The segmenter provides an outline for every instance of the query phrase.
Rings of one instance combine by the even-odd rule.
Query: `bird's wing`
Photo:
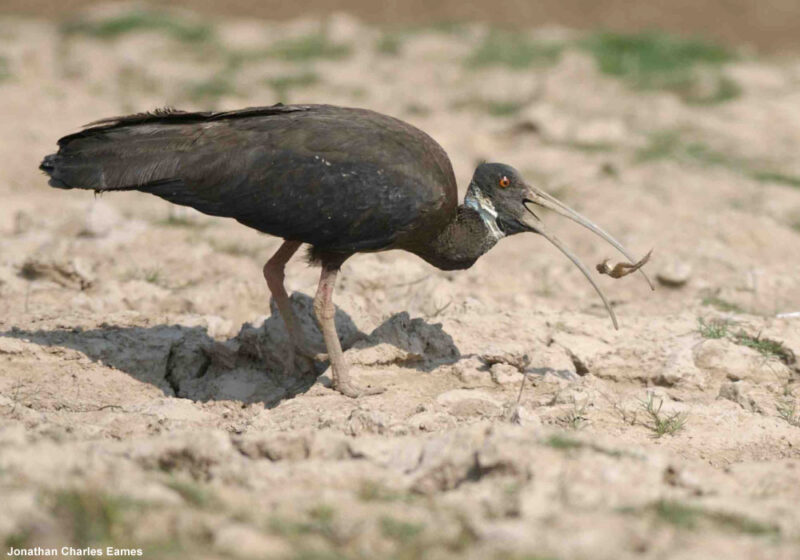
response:
[[[191,206],[207,214],[232,217],[263,232],[338,250],[365,250],[385,247],[418,225],[455,206],[455,183],[447,154],[428,136],[407,124],[373,112],[322,106],[280,106],[214,113],[155,112],[108,119],[59,141],[60,150],[42,163],[54,186],[97,190],[138,190],[155,194],[174,203]]]

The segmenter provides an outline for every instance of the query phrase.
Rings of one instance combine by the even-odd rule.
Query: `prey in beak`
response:
[[[619,328],[616,316],[604,293],[592,277],[588,268],[545,225],[536,213],[541,208],[551,210],[577,223],[593,232],[614,247],[632,263],[622,267],[619,274],[611,277],[622,277],[636,270],[640,272],[652,290],[655,286],[642,268],[649,258],[649,254],[638,263],[616,239],[590,220],[547,193],[524,182],[514,168],[503,164],[487,163],[478,167],[470,187],[481,191],[481,195],[490,200],[497,215],[497,223],[506,235],[527,231],[540,234],[563,253],[583,274],[600,297],[610,317],[615,328]]]
[[[526,185],[530,193],[523,201],[523,205],[527,211],[527,215],[523,216],[522,223],[528,227],[530,231],[540,234],[561,251],[568,258],[572,261],[588,280],[600,297],[611,319],[615,329],[619,328],[616,316],[604,293],[592,277],[587,267],[581,262],[579,258],[566,247],[561,240],[546,228],[541,220],[534,211],[536,206],[549,209],[579,224],[593,232],[605,240],[621,253],[629,260],[634,260],[627,250],[613,237],[593,222],[550,195],[530,185]],[[654,286],[644,270],[639,270],[653,291]]]

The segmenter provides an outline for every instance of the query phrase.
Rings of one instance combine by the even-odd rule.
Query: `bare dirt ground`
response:
[[[601,72],[595,51],[573,33],[552,29],[499,38],[480,25],[390,34],[342,16],[276,24],[231,19],[208,28],[185,19],[108,28],[5,17],[0,22],[0,433],[0,537],[12,548],[79,546],[141,547],[148,558],[509,558],[609,559],[796,558],[800,555],[800,327],[800,301],[800,60],[736,58],[664,91]],[[260,268],[279,242],[230,221],[171,211],[165,202],[136,192],[104,196],[50,189],[36,167],[58,137],[96,118],[172,104],[183,108],[262,106],[279,100],[363,106],[404,118],[426,130],[448,150],[463,190],[479,160],[505,161],[615,234],[638,255],[655,248],[648,270],[666,281],[652,294],[639,278],[599,279],[615,304],[622,328],[615,332],[588,283],[553,247],[531,234],[505,240],[467,272],[443,273],[401,252],[358,256],[345,263],[337,291],[340,331],[358,379],[387,387],[382,395],[352,401],[309,379],[281,377],[279,365],[287,335],[269,303]],[[320,338],[308,309],[318,273],[298,258],[289,265],[287,283],[310,336]],[[544,218],[589,265],[614,255],[602,241],[553,215]]]

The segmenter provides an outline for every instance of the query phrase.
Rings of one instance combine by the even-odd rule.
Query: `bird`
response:
[[[443,271],[468,269],[503,238],[529,231],[543,236],[576,265],[600,297],[616,329],[619,324],[610,303],[585,266],[544,224],[536,212],[547,208],[593,231],[632,261],[629,252],[602,228],[539,188],[526,182],[513,166],[485,161],[477,166],[460,205],[454,170],[446,152],[431,136],[402,120],[366,109],[319,104],[276,105],[227,111],[183,111],[171,108],[102,119],[58,140],[58,152],[45,156],[39,168],[49,176],[49,186],[64,189],[88,189],[98,193],[133,190],[153,194],[175,204],[189,206],[205,214],[232,218],[248,227],[284,240],[263,267],[263,274],[291,340],[287,351],[286,370],[321,357],[330,361],[332,389],[352,398],[383,392],[380,386],[360,386],[352,380],[335,327],[333,293],[341,265],[354,254],[404,249]],[[303,244],[309,245],[309,262],[322,268],[312,307],[324,339],[327,355],[309,347],[284,286],[285,266]]]

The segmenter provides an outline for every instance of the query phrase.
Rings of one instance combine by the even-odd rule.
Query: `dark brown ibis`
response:
[[[306,343],[283,284],[285,265],[303,243],[310,244],[310,256],[322,269],[314,305],[331,364],[333,388],[350,397],[381,391],[376,388],[359,388],[351,382],[335,328],[332,296],[337,274],[343,262],[356,253],[403,249],[444,270],[466,269],[505,236],[529,231],[543,235],[579,268],[600,296],[616,328],[614,311],[584,265],[543,224],[535,212],[537,207],[548,208],[575,221],[602,237],[630,260],[634,260],[618,242],[598,226],[543,191],[526,183],[512,166],[485,162],[476,168],[463,204],[458,204],[457,187],[451,163],[443,148],[424,132],[400,120],[368,110],[322,105],[279,105],[222,112],[189,112],[165,110],[101,120],[59,140],[59,153],[46,156],[41,164],[53,187],[88,189],[96,192],[134,190],[150,193],[176,204],[189,206],[209,215],[231,217],[245,225],[286,240],[264,266],[264,276],[292,340],[286,367],[294,367],[296,357],[309,360],[318,355]]]

